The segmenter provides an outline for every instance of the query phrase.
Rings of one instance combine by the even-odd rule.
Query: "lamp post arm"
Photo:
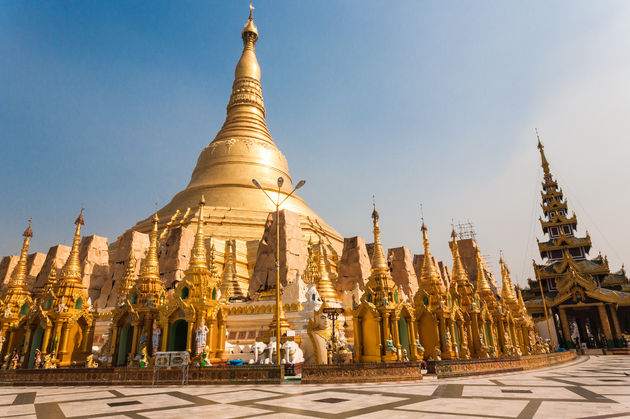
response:
[[[262,188],[259,188],[270,200],[274,205],[276,205],[276,201],[274,201],[266,191],[261,187]]]
[[[297,189],[298,188],[293,188],[293,189],[283,200],[279,202],[278,206],[282,205],[288,198],[290,198]]]

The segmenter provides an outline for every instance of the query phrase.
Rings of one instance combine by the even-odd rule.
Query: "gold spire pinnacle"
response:
[[[326,267],[325,260],[325,251],[324,246],[320,241],[319,269],[319,273],[318,278],[316,285],[317,290],[322,300],[331,301],[338,301],[339,299],[336,290],[335,290]]]
[[[453,263],[452,278],[453,282],[468,282],[469,280],[468,275],[463,265],[459,251],[457,237],[454,227],[451,234],[452,240],[452,247]]]
[[[430,250],[426,224],[423,221],[421,229],[423,237],[423,243],[424,251],[423,264],[421,274],[420,283],[438,282],[441,284],[440,276],[433,262],[433,259]]]
[[[69,281],[82,282],[82,277],[79,256],[79,247],[81,235],[81,228],[84,224],[84,220],[82,214],[84,209],[82,208],[74,223],[76,227],[71,250],[67,260],[61,270],[60,275],[60,281]]]
[[[249,18],[243,29],[242,34],[243,43],[244,47],[243,52],[235,71],[235,78],[248,77],[260,81],[260,70],[255,53],[255,45],[258,38],[258,31],[253,19],[253,13],[254,6],[250,4]]]
[[[551,177],[550,169],[549,168],[549,164],[546,158],[544,151],[544,146],[541,141],[538,132],[536,128],[536,133],[538,141],[537,147],[539,150],[541,157],[541,165],[543,169],[544,173],[545,180],[546,180]]]
[[[197,268],[208,269],[206,257],[207,254],[204,239],[203,227],[204,223],[204,216],[203,212],[205,201],[203,194],[199,203],[199,216],[197,225],[197,229],[191,254],[191,260],[188,268]]]
[[[27,261],[30,239],[33,235],[31,224],[32,220],[29,218],[29,224],[23,235],[24,238],[21,250],[19,261],[14,269],[9,282],[8,286],[11,287],[27,288]]]
[[[516,301],[516,296],[514,290],[514,286],[511,279],[509,270],[507,266],[504,261],[502,253],[501,252],[500,258],[500,262],[502,281],[502,289],[501,294],[502,298],[508,301]]]
[[[227,241],[226,257],[220,290],[221,290],[221,297],[227,300],[231,297],[244,297],[240,289],[236,283],[236,277],[235,279],[236,269],[234,263],[234,255],[235,251],[232,241]]]
[[[145,279],[159,279],[159,267],[157,249],[158,228],[159,218],[156,210],[156,212],[153,217],[153,228],[150,234],[150,244],[145,258],[142,264],[142,269],[140,274],[140,278]]]
[[[380,230],[378,222],[379,216],[374,204],[373,212],[372,213],[373,225],[374,245],[371,263],[372,265],[372,270],[379,270],[388,271],[388,267],[387,263],[382,247],[380,235]]]
[[[120,305],[124,303],[128,296],[131,289],[136,281],[136,260],[132,252],[131,252],[128,260],[128,264],[124,274],[121,280],[117,296],[117,304]]]
[[[519,306],[522,308],[523,312],[523,313],[527,313],[526,308],[522,295],[520,285],[518,288],[517,286],[518,302]]]
[[[481,293],[493,293],[489,283],[482,265],[481,262],[481,255],[479,249],[477,249],[476,259],[477,267],[477,291]]]

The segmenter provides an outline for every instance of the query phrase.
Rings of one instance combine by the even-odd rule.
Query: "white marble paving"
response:
[[[65,416],[81,416],[99,414],[114,413],[139,410],[181,406],[193,404],[191,402],[172,396],[164,394],[156,394],[152,395],[136,396],[121,398],[101,400],[79,401],[58,403]],[[137,404],[117,406],[111,406],[107,403],[113,403],[130,402],[135,401],[141,402]]]
[[[595,416],[600,416],[624,413],[630,414],[628,407],[621,404],[613,403],[599,403],[569,402],[555,402],[543,401],[534,416],[534,418],[546,419],[551,418],[558,418],[558,419]]]
[[[398,409],[411,410],[429,413],[441,413],[458,414],[479,415],[491,417],[493,416],[512,417],[518,416],[528,402],[524,400],[494,400],[490,401],[482,399],[462,399],[452,398],[446,399],[438,398],[407,405]]]
[[[144,412],[139,415],[151,419],[165,419],[188,418],[205,418],[209,417],[216,418],[224,418],[226,419],[268,413],[267,410],[231,405],[220,404],[222,405],[209,405],[163,410],[152,412]]]
[[[260,390],[246,390],[240,391],[238,390],[234,391],[233,391],[201,396],[199,397],[218,403],[232,403],[244,401],[252,401],[273,397],[277,397],[281,395],[279,395]]]
[[[484,397],[496,398],[533,398],[537,399],[541,398],[558,399],[571,399],[584,400],[581,396],[572,391],[563,388],[553,387],[523,387],[503,386],[499,387],[481,386],[466,386],[463,391],[462,396],[486,398]],[[530,391],[526,393],[520,391]],[[510,391],[519,391],[517,393]]]
[[[9,405],[13,403],[17,396],[17,394],[7,394],[3,395],[0,395],[0,406],[3,405]]]
[[[341,391],[325,391],[314,394],[295,396],[256,403],[256,405],[268,405],[324,413],[336,414],[402,400],[403,398],[387,396],[383,396],[378,394],[362,394],[348,393]],[[330,403],[323,401],[318,401],[329,398],[340,399],[345,400],[337,403]]]
[[[35,406],[32,404],[23,404],[21,405],[0,406],[0,417],[7,417],[30,415],[35,415]]]

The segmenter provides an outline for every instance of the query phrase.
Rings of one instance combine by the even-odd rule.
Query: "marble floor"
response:
[[[593,356],[579,358],[570,364],[542,370],[468,378],[438,380],[431,376],[419,382],[404,382],[333,385],[305,385],[290,383],[279,385],[138,387],[0,387],[0,417],[13,419],[32,418],[152,418],[160,419],[181,418],[246,418],[255,417],[278,418],[389,418],[395,419],[428,417],[435,418],[603,418],[630,417],[630,356]]]

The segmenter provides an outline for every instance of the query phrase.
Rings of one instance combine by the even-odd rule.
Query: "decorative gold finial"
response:
[[[21,250],[20,257],[17,264],[14,269],[9,281],[8,287],[14,287],[27,288],[27,263],[28,251],[30,243],[30,239],[33,235],[32,231],[31,226],[32,219],[28,219],[29,224],[23,235],[24,238]]]
[[[430,251],[428,235],[427,228],[423,220],[421,229],[423,238],[423,244],[424,252],[423,263],[420,282],[425,282],[426,283],[430,282],[441,283],[440,276],[433,262],[433,259]]]
[[[480,251],[477,247],[476,261],[477,265],[477,291],[493,293],[489,283],[482,265],[481,262],[481,256]]]
[[[81,228],[84,224],[84,220],[83,215],[84,207],[82,207],[80,213],[74,223],[76,227],[71,250],[67,260],[61,270],[60,275],[60,282],[71,281],[80,282],[82,279],[79,257],[79,247],[81,235]]]
[[[452,244],[453,265],[452,276],[453,282],[460,283],[469,281],[468,275],[463,265],[459,251],[457,238],[457,234],[453,225],[452,234],[451,232]]]
[[[326,267],[325,258],[325,249],[323,244],[320,239],[319,245],[320,249],[318,272],[319,274],[317,278],[316,287],[319,294],[321,298],[327,301],[338,301],[339,298],[330,279],[328,271]]]
[[[374,245],[372,257],[372,270],[383,270],[388,271],[388,267],[387,264],[382,247],[380,235],[380,230],[378,222],[379,218],[379,215],[374,203],[372,215],[373,221],[373,225]]]
[[[543,169],[545,177],[545,179],[547,179],[551,177],[550,169],[549,168],[549,164],[546,158],[544,151],[544,146],[541,141],[538,133],[537,128],[535,129],[538,141],[537,147],[539,150],[541,157],[541,165]]]
[[[156,211],[152,219],[153,221],[153,228],[150,234],[150,244],[145,258],[143,262],[139,281],[142,279],[159,279],[159,267],[157,251],[158,226],[159,220],[156,208]]]
[[[205,203],[204,195],[202,193],[199,204],[199,211],[197,227],[192,251],[191,255],[190,268],[198,268],[207,269],[207,253],[204,240],[205,240],[203,231],[204,219],[203,211]]]
[[[516,300],[516,296],[514,290],[514,286],[511,279],[510,272],[507,266],[504,261],[502,251],[500,253],[500,264],[502,280],[502,288],[501,295],[504,299],[508,301],[512,301]]]

